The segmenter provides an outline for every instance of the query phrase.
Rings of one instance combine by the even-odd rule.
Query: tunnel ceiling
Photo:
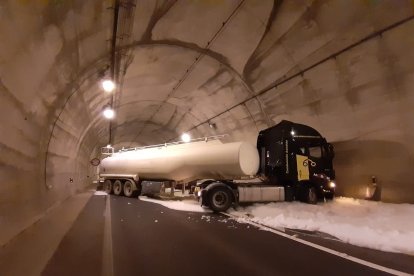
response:
[[[379,82],[378,89],[396,89],[395,83],[401,83],[400,75],[410,71],[404,60],[396,56],[401,49],[394,43],[397,38],[412,44],[412,39],[404,35],[413,29],[413,12],[412,1],[376,1],[364,0],[342,1],[247,1],[149,1],[120,0],[116,30],[114,60],[111,55],[111,45],[114,33],[114,1],[9,1],[1,4],[0,17],[6,24],[1,24],[0,30],[9,41],[0,45],[2,52],[0,73],[3,90],[23,113],[19,120],[28,120],[43,130],[35,129],[35,136],[48,142],[42,147],[59,155],[61,143],[75,156],[82,147],[92,149],[110,143],[119,147],[152,144],[175,140],[183,131],[190,131],[195,136],[201,136],[228,133],[235,139],[245,139],[253,142],[258,131],[285,118],[316,126],[332,140],[351,139],[361,134],[361,126],[353,124],[358,118],[344,119],[342,114],[357,109],[364,97],[357,91],[363,86]],[[113,97],[103,93],[99,85],[100,78],[109,76],[113,64],[118,87]],[[102,108],[111,102],[117,114],[111,123],[101,117]],[[334,120],[343,119],[341,128],[334,127]]]
[[[117,113],[116,126],[113,133],[115,143],[129,142],[146,143],[150,141],[164,142],[176,138],[179,133],[198,127],[195,136],[210,135],[219,130],[206,129],[207,122],[223,112],[254,95],[253,88],[245,81],[244,72],[245,65],[265,32],[268,20],[273,7],[273,1],[260,3],[252,2],[223,1],[219,3],[204,1],[194,3],[179,1],[147,4],[138,1],[135,11],[132,33],[133,38],[130,44],[132,60],[127,69],[123,81],[122,90],[116,102]],[[244,106],[243,114],[250,112]]]
[[[194,136],[239,132],[241,137],[252,129],[256,131],[278,122],[283,115],[289,115],[286,105],[295,102],[287,96],[275,102],[276,89],[269,89],[272,85],[301,72],[303,77],[297,80],[304,93],[315,93],[305,104],[316,104],[320,97],[303,76],[307,68],[380,31],[411,16],[413,10],[409,2],[396,4],[392,1],[353,1],[351,6],[348,1],[137,1],[135,7],[120,7],[120,17],[123,9],[133,10],[131,18],[119,18],[131,25],[128,42],[117,40],[124,53],[121,60],[120,79],[122,86],[117,92],[114,106],[118,114],[112,125],[112,140],[114,144],[129,146],[140,144],[160,143],[174,139],[183,131],[193,131]],[[215,124],[215,129],[208,128],[208,122]],[[388,14],[389,9],[397,9],[394,13]],[[103,129],[107,122],[99,121]],[[101,135],[109,135],[103,131]]]

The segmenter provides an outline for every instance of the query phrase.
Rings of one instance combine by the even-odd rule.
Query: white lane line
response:
[[[106,194],[106,204],[104,214],[105,219],[104,226],[104,239],[103,244],[102,267],[102,275],[105,276],[113,276],[114,274],[113,260],[112,237],[112,228],[111,217],[110,196]]]
[[[281,231],[253,222],[246,218],[243,218],[244,220],[242,223],[244,222],[265,230],[281,236],[295,241],[306,245],[314,248],[328,253],[351,261],[371,268],[391,274],[401,276],[408,276],[413,274],[411,274],[386,267],[364,260],[349,255],[345,253],[341,252],[319,245],[299,238],[294,236],[289,235]],[[236,219],[240,218],[240,217],[226,213],[220,213],[231,218]]]

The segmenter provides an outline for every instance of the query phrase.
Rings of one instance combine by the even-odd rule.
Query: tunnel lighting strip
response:
[[[115,0],[114,3],[114,10],[113,25],[112,34],[111,47],[111,51],[110,72],[112,81],[115,82],[115,74],[116,52],[117,30],[118,26],[119,8],[119,0]],[[112,140],[112,121],[109,121],[108,131],[109,133],[109,138],[108,143],[111,144]],[[112,94],[110,98],[110,105],[113,110],[114,98],[114,94]]]
[[[343,53],[356,47],[378,36],[382,36],[383,33],[393,29],[410,21],[414,19],[414,15],[399,21],[384,28],[371,34],[352,44],[321,60],[293,75],[289,77],[283,78],[275,83],[268,87],[263,89],[256,94],[238,103],[223,111],[203,122],[187,130],[189,132],[214,119],[219,117],[229,111],[254,99],[257,99],[257,97],[262,95],[274,88],[276,88],[281,85],[299,76],[303,76],[307,72],[333,58],[335,58]]]
[[[346,253],[337,251],[314,243],[310,242],[294,236],[292,236],[281,231],[252,221],[249,219],[243,217],[244,222],[259,228],[265,230],[283,237],[294,241],[311,247],[319,250],[339,257],[362,265],[381,271],[394,275],[403,276],[407,276],[411,275],[411,274],[390,268],[379,265],[356,257],[351,256]],[[229,217],[236,220],[241,217],[227,213],[221,212],[222,215]]]

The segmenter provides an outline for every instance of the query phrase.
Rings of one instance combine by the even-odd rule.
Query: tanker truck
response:
[[[335,172],[333,167],[334,149],[319,132],[308,126],[284,120],[274,126],[259,132],[256,147],[246,142],[238,142],[224,143],[217,137],[209,137],[192,141],[188,143],[180,142],[123,150],[103,159],[100,166],[100,176],[104,183],[104,190],[108,193],[130,197],[135,197],[141,193],[141,181],[172,181],[184,183],[199,180],[194,192],[201,204],[217,212],[225,211],[233,204],[248,202],[265,202],[298,200],[316,205],[319,200],[333,199],[335,191]]]

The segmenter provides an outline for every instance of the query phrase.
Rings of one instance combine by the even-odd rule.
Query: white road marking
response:
[[[112,229],[111,216],[110,197],[108,194],[106,197],[106,205],[104,213],[105,220],[104,225],[104,231],[103,252],[103,256],[102,261],[103,259],[102,268],[102,275],[105,276],[113,276],[114,274],[113,260],[112,237]]]
[[[254,222],[246,218],[244,222],[273,233],[292,240],[306,245],[314,248],[328,253],[351,261],[371,268],[391,274],[401,276],[408,276],[413,274],[411,274],[386,267],[364,260],[349,255],[345,253],[334,250],[317,244],[301,239],[296,236],[292,236],[285,233],[279,230],[274,229]],[[222,212],[222,214],[231,218],[236,219],[241,217]]]

